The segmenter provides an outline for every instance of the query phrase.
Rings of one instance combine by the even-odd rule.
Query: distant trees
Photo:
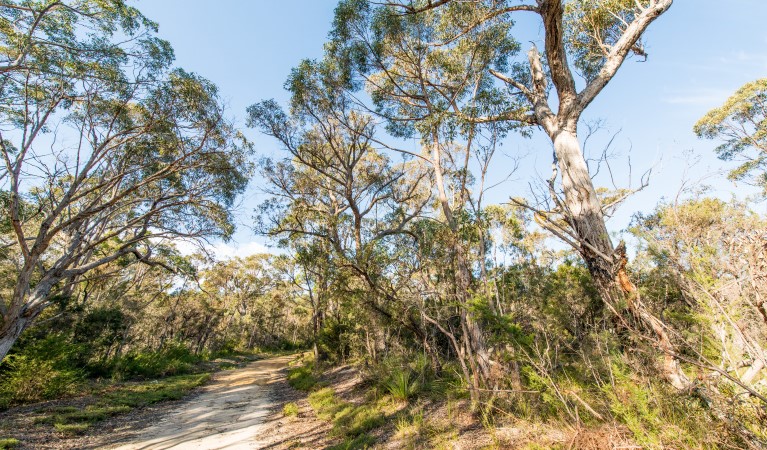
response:
[[[182,70],[168,70],[174,56],[168,44],[152,36],[155,25],[122,2],[73,1],[39,4],[5,3],[0,6],[4,69],[0,71],[0,89],[4,95],[0,107],[0,152],[4,161],[0,174],[0,205],[3,211],[2,236],[4,251],[15,261],[16,282],[0,300],[0,358],[4,357],[17,338],[50,303],[53,293],[66,296],[87,272],[112,262],[162,264],[153,260],[153,249],[162,239],[176,237],[228,236],[233,230],[229,207],[248,181],[248,144],[226,119],[214,84]]]

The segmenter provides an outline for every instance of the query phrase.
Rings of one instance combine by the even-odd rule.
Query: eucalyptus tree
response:
[[[767,174],[764,170],[767,166],[767,77],[746,84],[740,88],[720,106],[711,110],[694,125],[694,132],[700,137],[725,141],[715,149],[721,159],[741,161],[741,164],[729,173],[729,178],[735,180],[745,180],[767,190]]]
[[[413,225],[431,201],[429,171],[411,157],[395,164],[379,149],[373,117],[350,106],[350,98],[339,89],[339,73],[333,61],[313,62],[305,61],[294,73],[288,83],[293,94],[292,115],[287,115],[271,100],[250,107],[251,123],[278,140],[288,153],[282,161],[266,161],[263,167],[272,199],[263,205],[261,217],[268,219],[268,225],[261,230],[296,242],[315,238],[325,243],[306,247],[322,248],[332,264],[341,270],[349,270],[372,295],[363,295],[359,298],[375,315],[387,322],[398,323],[416,336],[439,366],[435,352],[420,320],[419,305],[401,295],[401,284],[409,282],[410,277],[397,275],[401,250],[414,246]]]
[[[385,59],[394,57],[398,64],[413,62],[412,56],[406,58],[382,44],[388,35],[400,33],[401,25],[379,27],[375,24],[401,24],[417,21],[411,17],[425,17],[421,21],[437,24],[438,35],[415,34],[406,47],[422,54],[482,48],[490,54],[491,63],[482,66],[482,75],[492,78],[506,90],[499,99],[497,89],[489,89],[492,108],[465,108],[453,101],[456,97],[450,87],[438,82],[432,91],[439,101],[451,106],[440,108],[439,120],[447,116],[472,124],[499,122],[523,127],[530,126],[541,128],[551,141],[554,151],[553,172],[547,183],[552,208],[522,203],[535,212],[536,221],[578,251],[585,261],[605,303],[619,315],[624,316],[620,306],[625,297],[630,313],[651,333],[664,354],[663,373],[676,388],[686,388],[690,384],[674,355],[675,349],[662,321],[644,305],[626,271],[625,245],[613,245],[606,226],[607,201],[599,198],[579,141],[578,123],[586,109],[614,77],[623,63],[633,54],[647,58],[641,39],[650,24],[670,8],[673,0],[614,0],[603,2],[588,0],[483,1],[469,2],[446,0],[436,2],[396,1],[377,6],[361,0],[347,0],[338,8],[336,22],[337,42],[347,49],[345,56],[361,74],[377,73],[384,64],[411,81],[421,81]],[[511,26],[516,19],[538,17],[545,47],[541,53],[533,44],[525,59],[517,57],[520,46],[515,40]],[[420,93],[408,92],[401,84],[390,80],[392,96],[409,105],[434,100]],[[366,36],[349,25],[361,20],[374,24]],[[483,47],[477,43],[482,32],[503,38]],[[414,115],[397,111],[400,120],[407,120]],[[373,78],[373,100],[378,89]],[[351,39],[350,30],[358,35],[359,39]]]
[[[474,384],[487,384],[491,377],[492,362],[480,321],[476,319],[470,305],[472,298],[482,295],[474,273],[479,266],[481,278],[485,277],[485,231],[480,231],[480,240],[466,240],[468,230],[475,228],[483,230],[481,204],[486,173],[497,142],[513,127],[499,121],[484,123],[464,119],[479,114],[493,114],[515,107],[515,102],[505,98],[486,71],[491,67],[506,67],[506,52],[513,53],[518,46],[509,34],[510,24],[500,23],[481,28],[466,30],[465,40],[449,42],[450,36],[463,30],[433,14],[399,14],[394,6],[375,7],[364,1],[343,1],[338,7],[326,59],[335,61],[349,73],[346,89],[354,92],[364,87],[370,95],[374,114],[386,121],[388,132],[398,139],[420,139],[421,149],[418,159],[432,171],[432,188],[437,199],[437,207],[432,218],[443,222],[448,232],[442,234],[440,243],[450,250],[444,256],[452,270],[451,303],[457,305],[462,325],[463,353],[469,355],[478,379]],[[479,170],[479,186],[473,186],[476,165]],[[364,101],[357,101],[359,108],[368,108]]]
[[[50,303],[54,292],[66,292],[88,272],[111,262],[126,264],[137,261],[153,264],[153,248],[170,237],[228,236],[233,229],[229,207],[247,182],[249,145],[226,119],[215,85],[183,70],[169,70],[173,52],[167,44],[153,36],[154,24],[121,2],[83,1],[1,3],[4,69],[1,73],[3,98],[0,107],[0,152],[4,161],[0,174],[4,226],[3,246],[15,253],[16,278],[8,295],[0,299],[0,358],[4,357],[18,337]]]

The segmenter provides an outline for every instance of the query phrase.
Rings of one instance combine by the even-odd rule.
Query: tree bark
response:
[[[656,344],[663,354],[663,361],[661,369],[666,379],[678,390],[689,389],[690,381],[684,373],[675,354],[673,344],[662,320],[653,314],[642,302],[636,287],[631,281],[626,271],[627,260],[624,246],[614,248],[607,230],[599,199],[587,168],[575,130],[559,129],[550,134],[552,139],[561,174],[564,199],[565,215],[579,240],[579,251],[586,263],[593,280],[605,304],[610,305],[614,311],[618,312],[619,299],[625,298],[630,312],[644,328],[653,333]]]

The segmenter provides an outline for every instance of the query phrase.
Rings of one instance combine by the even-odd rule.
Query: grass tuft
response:
[[[90,426],[90,423],[77,423],[69,424],[55,423],[54,426],[56,430],[68,436],[75,436],[84,434]]]
[[[303,391],[311,391],[317,384],[318,380],[313,374],[313,364],[307,364],[305,365],[290,369],[287,378],[290,385],[295,389]]]
[[[375,442],[375,438],[367,434],[363,434],[358,436],[352,437],[348,437],[338,444],[327,447],[326,446],[326,450],[364,450],[372,447]]]
[[[20,440],[13,438],[0,438],[0,450],[8,450],[17,448],[20,444]]]
[[[289,402],[291,403],[288,403],[284,406],[282,411],[284,415],[289,417],[292,416],[297,416],[298,414],[299,409],[297,404],[293,402]]]

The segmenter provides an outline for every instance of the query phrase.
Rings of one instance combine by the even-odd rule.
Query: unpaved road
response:
[[[282,377],[280,372],[294,356],[283,356],[253,362],[244,368],[233,370],[218,376],[205,387],[202,394],[183,404],[163,418],[157,424],[145,429],[141,434],[130,442],[112,448],[116,450],[203,449],[207,450],[220,449],[232,450],[241,449],[257,449],[263,447],[253,438],[263,425],[264,419],[272,405],[269,393],[270,385]]]

